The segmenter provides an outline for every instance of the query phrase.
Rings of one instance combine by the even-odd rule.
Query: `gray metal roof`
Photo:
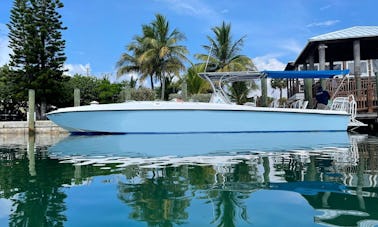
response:
[[[355,38],[372,37],[378,37],[378,26],[356,26],[354,27],[353,27],[328,33],[313,37],[309,39],[309,42],[322,41],[332,40],[349,39]]]
[[[307,63],[310,56],[314,58],[315,63],[319,62],[318,48],[320,44],[324,44],[327,46],[326,53],[326,62],[335,61],[348,61],[354,59],[354,54],[353,50],[354,40],[360,40],[360,46],[361,60],[374,59],[378,59],[378,26],[356,26],[313,37],[309,39],[307,44],[299,55],[294,64],[297,65]]]

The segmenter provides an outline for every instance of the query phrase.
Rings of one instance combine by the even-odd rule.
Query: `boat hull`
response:
[[[238,107],[234,105],[230,108],[222,108],[222,105],[206,107],[194,108],[192,106],[183,104],[166,106],[160,104],[158,108],[139,107],[134,104],[120,108],[105,108],[87,109],[83,108],[79,109],[72,108],[65,111],[57,111],[49,113],[48,117],[57,124],[70,132],[77,133],[108,133],[112,134],[133,133],[208,133],[247,132],[299,132],[322,131],[346,131],[349,120],[349,115],[341,113],[331,113],[326,111],[312,110],[307,111],[301,110],[293,110],[283,109]]]

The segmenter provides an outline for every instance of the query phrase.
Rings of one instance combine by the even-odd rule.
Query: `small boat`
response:
[[[350,113],[344,110],[328,110],[258,107],[232,104],[223,90],[215,87],[220,82],[243,81],[265,77],[275,78],[279,77],[302,78],[329,78],[335,75],[346,74],[348,70],[327,70],[325,71],[283,71],[279,73],[272,71],[255,72],[201,73],[200,76],[210,82],[214,92],[209,103],[160,101],[132,101],[114,104],[98,104],[58,109],[47,114],[48,118],[58,125],[72,133],[99,134],[172,133],[232,133],[267,132],[309,132],[332,131],[346,131],[350,120]]]

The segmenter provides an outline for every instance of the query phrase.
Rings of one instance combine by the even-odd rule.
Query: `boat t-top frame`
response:
[[[229,72],[207,72],[199,73],[199,76],[209,82],[213,90],[213,95],[210,102],[223,103],[231,103],[226,92],[222,89],[222,84],[239,81],[250,81],[264,78],[279,79],[288,79],[299,78],[303,79],[316,78],[321,79],[328,78],[326,79],[332,78],[337,75],[342,75],[345,79],[345,75],[349,74],[349,70],[326,70],[316,71],[310,70],[308,71],[251,71]]]

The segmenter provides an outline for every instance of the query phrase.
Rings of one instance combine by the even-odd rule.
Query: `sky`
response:
[[[309,38],[330,32],[355,26],[378,25],[376,17],[378,8],[378,1],[374,0],[259,0],[132,0],[61,0],[64,4],[64,8],[59,10],[62,16],[63,23],[67,28],[63,33],[63,37],[66,41],[65,51],[67,58],[65,65],[70,75],[77,73],[86,75],[88,68],[90,74],[100,77],[107,75],[115,80],[116,70],[115,65],[128,44],[132,42],[134,35],[140,35],[142,25],[151,23],[157,13],[164,15],[168,19],[171,30],[175,28],[186,35],[186,40],[179,43],[186,46],[189,51],[189,58],[195,62],[194,54],[207,54],[201,45],[208,45],[207,36],[214,37],[211,28],[221,25],[223,21],[231,24],[233,41],[246,36],[241,54],[246,55],[252,59],[259,70],[282,70],[289,61],[294,61],[305,46]],[[8,32],[6,25],[9,21],[10,11],[13,5],[13,0],[0,0],[0,67],[9,61]]]

